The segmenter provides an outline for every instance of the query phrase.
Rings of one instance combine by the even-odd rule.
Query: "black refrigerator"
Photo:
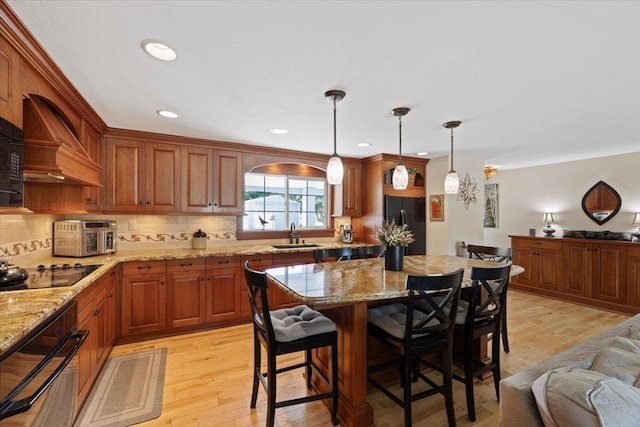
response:
[[[399,225],[407,224],[409,229],[414,233],[415,242],[409,245],[405,250],[405,255],[421,255],[426,254],[426,198],[422,197],[418,198],[400,197],[384,195],[384,212],[385,220],[390,221],[393,219]]]

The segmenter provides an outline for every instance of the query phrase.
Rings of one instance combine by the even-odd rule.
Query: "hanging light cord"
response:
[[[402,120],[400,115],[399,118],[399,163],[397,164],[402,165]]]
[[[336,132],[336,98],[337,97],[333,96],[333,108],[334,128],[334,151],[333,156],[337,156],[337,144],[336,139],[337,141]]]
[[[455,172],[455,170],[453,168],[453,126],[451,129],[451,164],[449,173],[450,172]]]

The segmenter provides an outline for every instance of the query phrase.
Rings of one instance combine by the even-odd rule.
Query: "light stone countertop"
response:
[[[0,292],[0,355],[34,329],[56,311],[114,266],[121,262],[157,260],[183,259],[213,256],[223,256],[309,252],[318,248],[327,248],[369,246],[372,244],[360,243],[346,244],[335,242],[323,242],[317,247],[308,247],[277,249],[268,244],[212,247],[205,250],[184,249],[140,250],[119,251],[115,254],[82,258],[52,257],[38,262],[45,265],[82,262],[84,264],[104,264],[100,268],[70,287],[8,291]],[[34,267],[37,265],[19,265],[24,268]]]
[[[404,271],[390,271],[384,269],[384,259],[359,259],[346,262],[332,262],[284,267],[273,267],[265,270],[271,280],[297,301],[310,305],[337,305],[406,297],[405,281],[407,274],[420,275],[450,273],[460,268],[464,268],[463,287],[471,285],[470,274],[472,267],[495,267],[496,263],[474,259],[444,255],[417,255],[404,257]],[[510,272],[512,276],[522,273],[524,269],[517,265],[512,265]]]

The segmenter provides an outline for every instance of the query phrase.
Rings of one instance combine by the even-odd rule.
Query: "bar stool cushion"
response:
[[[283,342],[290,342],[307,337],[335,331],[336,329],[334,322],[319,312],[312,309],[305,305],[300,305],[295,307],[276,310],[270,312],[273,327],[276,341]]]
[[[384,305],[369,309],[367,315],[369,322],[395,337],[400,339],[404,339],[406,327],[406,318],[407,308],[404,304],[398,303]],[[425,320],[427,316],[418,310],[414,310],[414,315],[413,324],[416,325]],[[424,326],[434,326],[438,324],[437,320],[433,319]]]

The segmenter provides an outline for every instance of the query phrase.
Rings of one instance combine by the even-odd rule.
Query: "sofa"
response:
[[[640,314],[631,318],[594,337],[500,381],[500,419],[502,427],[599,426],[640,426],[640,359]]]

